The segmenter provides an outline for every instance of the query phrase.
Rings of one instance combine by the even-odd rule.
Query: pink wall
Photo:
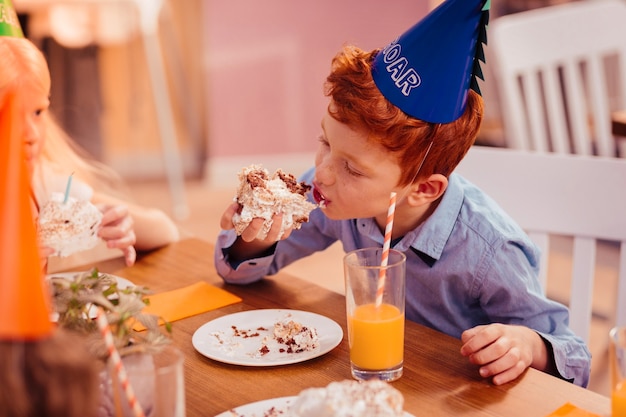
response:
[[[383,2],[378,0],[321,0],[308,2],[281,0],[250,0],[234,1],[206,0],[205,5],[205,64],[208,90],[207,95],[208,113],[205,120],[209,134],[207,150],[209,159],[247,155],[313,152],[316,148],[320,120],[327,101],[322,92],[322,84],[328,72],[331,59],[344,43],[352,43],[364,49],[371,49],[384,46],[419,20],[428,12],[428,0],[403,0]]]

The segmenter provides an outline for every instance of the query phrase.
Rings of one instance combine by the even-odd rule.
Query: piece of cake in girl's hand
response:
[[[298,182],[292,174],[288,174],[279,169],[272,175],[259,165],[252,165],[242,169],[239,174],[239,183],[236,200],[241,205],[241,210],[233,216],[233,223],[237,234],[240,235],[254,218],[261,218],[265,220],[263,227],[258,237],[262,239],[267,236],[272,224],[272,218],[274,214],[283,213],[283,220],[280,235],[281,237],[288,228],[299,229],[302,223],[309,221],[309,214],[317,206],[306,199],[306,193],[312,188],[303,182]]]
[[[77,252],[90,249],[97,245],[100,239],[98,235],[98,228],[102,219],[102,213],[89,200],[80,200],[70,197],[64,203],[64,195],[60,193],[52,193],[51,198],[40,209],[38,224],[38,234],[41,245],[55,249],[55,256],[65,257]]]

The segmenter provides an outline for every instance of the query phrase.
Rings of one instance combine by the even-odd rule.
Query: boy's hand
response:
[[[470,362],[480,366],[479,372],[482,377],[492,377],[493,384],[500,385],[509,382],[517,378],[530,366],[543,371],[547,365],[547,349],[541,337],[533,330],[524,326],[510,325],[496,323],[494,324],[477,326],[464,332],[461,336],[462,343],[461,354],[469,358]]]
[[[254,258],[262,255],[279,240],[287,238],[290,234],[292,229],[286,230],[282,236],[279,237],[282,223],[283,214],[277,214],[273,216],[273,223],[266,237],[262,239],[257,238],[262,229],[264,223],[264,219],[260,218],[253,219],[236,240],[229,250],[229,257],[233,262],[242,261]],[[235,202],[229,206],[223,214],[220,220],[220,227],[224,230],[234,229],[232,218],[239,209],[239,204]]]
[[[291,233],[292,229],[285,230],[282,236],[280,236],[283,214],[279,213],[274,215],[272,225],[266,237],[259,239],[258,238],[264,224],[264,219],[260,218],[253,219],[247,227],[241,233],[240,238],[245,242],[252,242],[256,240],[270,244],[272,244],[279,240],[287,238]],[[223,214],[220,221],[220,226],[223,230],[234,229],[233,217],[240,208],[239,204],[235,202],[230,205]]]

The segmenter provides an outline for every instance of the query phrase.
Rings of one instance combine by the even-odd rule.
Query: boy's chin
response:
[[[354,218],[349,216],[343,215],[340,214],[335,212],[327,207],[318,207],[318,209],[322,211],[326,217],[332,220],[348,220]]]

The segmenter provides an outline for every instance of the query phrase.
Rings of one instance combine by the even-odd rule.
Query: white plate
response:
[[[276,414],[271,414],[277,416],[286,415],[286,411],[291,403],[296,399],[295,395],[290,397],[284,397],[264,400],[243,405],[219,414],[214,417],[263,417],[269,415],[268,411],[273,408],[276,410]]]
[[[289,405],[298,397],[294,396],[289,397],[283,397],[265,400],[260,401],[237,407],[219,414],[214,417],[262,417],[270,415],[273,416],[287,416],[287,412]],[[404,412],[404,417],[416,417],[407,412]],[[275,413],[269,415],[269,411],[273,408]]]
[[[273,309],[263,309],[246,311],[224,316],[206,323],[197,329],[192,338],[192,344],[197,351],[207,357],[225,363],[250,366],[272,366],[290,364],[301,362],[320,356],[330,351],[340,343],[343,337],[343,331],[337,323],[327,317],[306,311]],[[314,350],[297,353],[291,353],[281,352],[279,348],[286,345],[280,345],[271,337],[274,324],[285,319],[290,319],[307,327],[316,329],[319,339],[319,347]],[[258,350],[265,344],[269,348],[269,352],[261,355]],[[238,330],[240,335],[234,335],[233,326]],[[254,336],[241,337],[242,332],[249,335]]]
[[[105,274],[116,279],[118,284],[118,289],[124,289],[130,287],[134,287],[135,284],[128,280],[124,278],[110,274]],[[46,279],[53,277],[73,278],[78,275],[86,272],[61,272],[59,273],[55,273],[46,275]]]

